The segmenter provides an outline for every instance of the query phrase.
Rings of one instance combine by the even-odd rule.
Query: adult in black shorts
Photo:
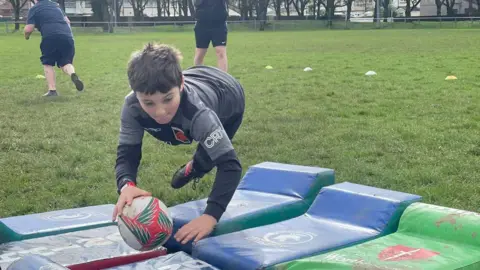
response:
[[[75,72],[74,66],[72,65],[75,53],[75,47],[73,35],[70,25],[70,21],[56,3],[49,0],[35,0],[35,5],[29,9],[27,23],[24,30],[25,39],[28,40],[35,27],[40,31],[42,38],[40,48],[42,55],[40,59],[44,67],[45,76],[48,84],[48,92],[43,96],[57,96],[54,66],[57,65],[64,72],[70,76],[78,91],[82,91],[84,87],[83,83]]]
[[[211,41],[217,56],[217,64],[218,68],[226,72],[228,69],[228,64],[226,51],[227,37],[228,32],[226,23],[228,16],[228,12],[226,0],[195,0],[195,6],[196,10],[195,12],[196,22],[194,32],[195,30],[196,49],[194,61],[194,65],[203,65],[204,58],[207,52],[210,43]]]

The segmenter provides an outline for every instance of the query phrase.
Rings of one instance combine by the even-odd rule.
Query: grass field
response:
[[[234,142],[246,172],[248,166],[265,161],[272,161],[332,168],[336,170],[337,182],[348,181],[423,195],[425,202],[476,211],[480,211],[480,82],[478,54],[479,30],[424,30],[321,31],[283,32],[230,32],[228,49],[230,72],[242,82],[247,92],[247,108],[245,120]],[[57,72],[59,98],[47,99],[40,97],[46,90],[45,81],[34,77],[43,72],[39,60],[39,34],[25,42],[21,34],[0,35],[1,82],[0,87],[0,217],[82,206],[117,202],[114,169],[120,110],[124,97],[129,91],[126,75],[126,64],[132,51],[140,48],[149,40],[177,45],[184,53],[183,67],[189,67],[193,63],[194,33],[77,34],[76,69],[86,85],[86,92],[78,95],[68,77]],[[163,144],[146,135],[138,185],[170,205],[205,197],[209,193],[214,174],[208,175],[196,191],[187,186],[179,191],[172,190],[169,185],[172,173],[192,156],[194,146],[171,147]],[[214,55],[209,53],[206,64],[215,65]],[[444,81],[446,75],[457,75],[458,81]],[[379,74],[373,77],[363,76],[370,69]],[[274,66],[272,70],[264,69],[266,65]],[[308,65],[313,71],[303,72]]]

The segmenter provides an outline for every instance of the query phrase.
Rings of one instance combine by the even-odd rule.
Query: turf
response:
[[[230,71],[244,85],[247,95],[247,109],[244,122],[234,142],[245,171],[249,165],[267,161],[272,161],[332,168],[336,170],[337,182],[347,181],[424,195],[424,202],[475,211],[480,211],[480,123],[480,92],[478,50],[480,39],[479,30],[414,29],[406,30],[385,29],[360,31],[230,32],[228,52]],[[86,87],[85,93],[78,94],[67,76],[57,73],[59,97],[48,100],[40,96],[47,90],[45,81],[34,77],[43,72],[39,60],[39,35],[35,34],[28,42],[19,34],[1,35],[0,42],[1,75],[0,94],[0,182],[0,217],[82,206],[117,202],[114,171],[120,112],[124,97],[129,91],[126,75],[126,64],[132,51],[141,48],[148,40],[173,44],[184,52],[184,68],[193,64],[194,36],[192,32],[169,33],[76,34],[77,52],[75,66]],[[173,172],[191,157],[195,146],[172,147],[161,143],[146,135],[138,185],[170,205],[208,196],[214,177],[212,172],[198,189],[193,191],[189,185],[177,192],[168,186]],[[214,54],[210,51],[205,64],[216,65]],[[447,75],[457,75],[457,81],[444,81]],[[370,70],[377,71],[377,76],[368,77],[363,74]],[[312,67],[312,72],[303,72],[304,67]],[[269,64],[273,69],[264,69]]]

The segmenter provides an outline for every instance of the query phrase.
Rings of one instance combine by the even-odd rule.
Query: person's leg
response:
[[[196,189],[196,184],[203,176],[211,171],[215,166],[215,165],[204,148],[199,144],[198,144],[195,152],[192,159],[186,164],[181,167],[175,173],[172,179],[171,186],[177,189],[182,187],[189,183],[190,181],[194,180],[193,188]],[[231,122],[224,125],[225,132],[231,141],[233,138],[241,124],[243,119],[243,113],[237,117]]]
[[[77,74],[75,73],[75,69],[73,65],[73,61],[75,54],[75,47],[73,39],[67,39],[59,41],[59,49],[61,56],[58,61],[58,65],[62,70],[65,73],[70,76],[71,80],[75,84],[77,91],[82,91],[84,88],[83,82],[79,78]]]
[[[202,65],[203,65],[205,56],[206,56],[207,52],[208,49],[202,48],[197,48],[195,49],[194,64],[195,66]]]
[[[40,46],[41,52],[42,54],[40,58],[42,64],[44,69],[44,72],[47,83],[48,88],[48,92],[42,96],[54,96],[58,95],[56,89],[56,81],[54,68],[55,64],[56,54],[56,49],[55,45],[53,41],[49,39],[42,39]]]
[[[48,87],[48,92],[43,96],[53,96],[58,95],[56,91],[56,82],[54,66],[45,64],[43,65],[44,69],[44,72]]]
[[[226,48],[227,42],[228,30],[226,24],[219,27],[213,28],[212,31],[212,44],[215,49],[216,54],[217,58],[217,64],[218,68],[226,72],[228,72],[228,62]]]
[[[195,66],[199,65],[203,65],[204,61],[210,42],[211,38],[210,33],[207,28],[201,25],[197,24],[196,24],[194,29],[195,35],[196,46],[194,60],[194,64]]]

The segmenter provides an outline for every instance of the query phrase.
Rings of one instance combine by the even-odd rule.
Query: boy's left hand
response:
[[[204,214],[199,217],[191,221],[178,230],[174,237],[177,242],[181,242],[181,244],[185,244],[193,238],[195,243],[200,240],[212,232],[217,222],[213,217],[209,215]]]

